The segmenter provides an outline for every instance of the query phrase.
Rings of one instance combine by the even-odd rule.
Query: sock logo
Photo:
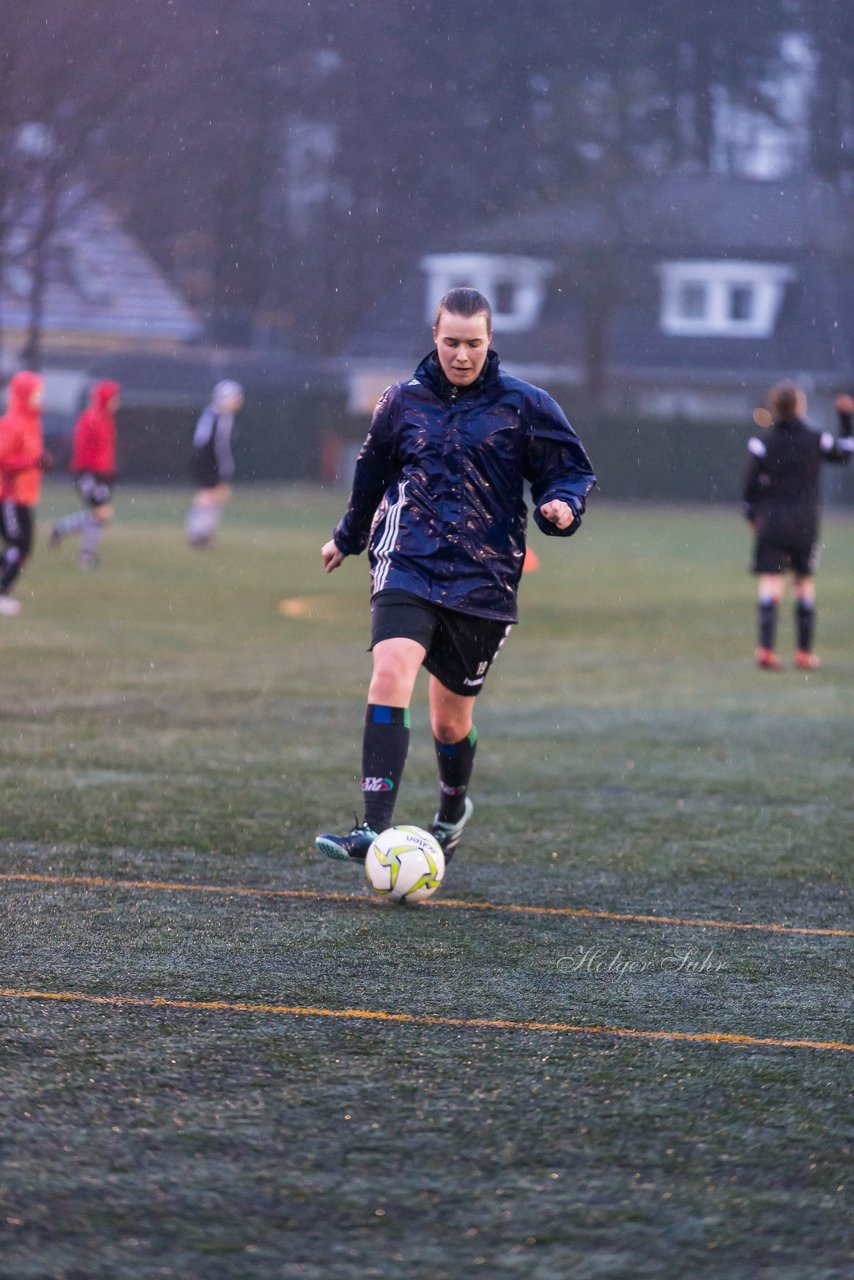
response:
[[[467,790],[467,786],[450,786],[440,780],[439,783],[439,787],[442,794],[450,796],[457,796],[464,795]]]
[[[370,792],[388,792],[392,791],[394,785],[391,779],[379,777],[364,777],[361,781],[361,790],[363,793]]]

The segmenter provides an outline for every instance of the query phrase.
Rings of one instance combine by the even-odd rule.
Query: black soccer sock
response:
[[[439,775],[440,796],[438,818],[442,822],[457,822],[463,815],[465,798],[473,770],[478,734],[473,726],[468,735],[457,743],[447,744],[434,739]]]
[[[804,652],[811,652],[813,643],[815,620],[815,607],[812,602],[798,599],[795,610],[797,649]]]
[[[772,599],[760,599],[758,603],[758,626],[759,646],[764,649],[773,650],[775,646],[775,642],[777,619],[777,602]]]
[[[364,820],[375,832],[381,832],[391,826],[395,804],[407,757],[410,732],[410,709],[371,704],[367,704],[363,742],[361,786],[364,804]]]

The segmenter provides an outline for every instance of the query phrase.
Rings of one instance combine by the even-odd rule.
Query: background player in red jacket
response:
[[[0,533],[6,545],[0,563],[0,614],[13,617],[21,611],[20,602],[8,593],[31,553],[35,526],[35,510],[40,496],[42,468],[46,460],[43,445],[41,418],[42,380],[38,374],[22,371],[14,375],[9,385],[7,413],[0,419]]]
[[[105,527],[113,515],[112,492],[116,469],[116,438],[115,417],[120,401],[120,385],[113,381],[101,381],[92,388],[89,406],[80,414],[73,431],[71,470],[75,474],[77,487],[85,509],[58,520],[51,530],[50,545],[57,546],[64,536],[80,534],[79,562],[82,569],[91,569],[97,565],[97,552]]]

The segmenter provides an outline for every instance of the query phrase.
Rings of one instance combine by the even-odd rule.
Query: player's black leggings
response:
[[[30,506],[5,499],[0,505],[0,533],[7,545],[0,561],[0,593],[6,593],[20,573],[32,550],[35,524],[34,509]]]

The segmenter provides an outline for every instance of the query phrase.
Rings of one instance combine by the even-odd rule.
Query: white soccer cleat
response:
[[[432,823],[430,823],[427,829],[432,836],[437,840],[444,853],[446,862],[451,860],[465,826],[472,814],[474,807],[472,801],[466,796],[464,804],[464,812],[461,818],[455,823],[441,822],[437,814]]]
[[[16,616],[20,614],[22,609],[21,603],[15,598],[8,595],[0,594],[0,615],[9,616]]]

